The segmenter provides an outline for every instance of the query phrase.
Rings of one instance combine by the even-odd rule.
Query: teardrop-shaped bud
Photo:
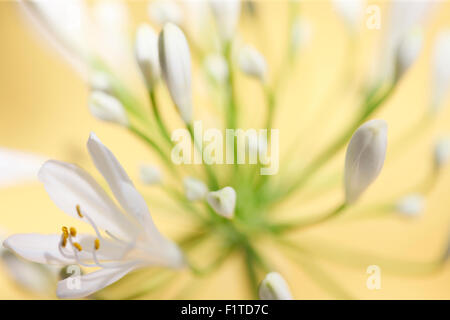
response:
[[[210,206],[220,215],[230,219],[234,216],[234,212],[236,204],[236,194],[235,190],[231,187],[227,187],[213,192],[209,192],[206,197],[206,199]]]
[[[240,0],[210,0],[211,7],[216,23],[219,33],[222,39],[228,42],[235,34],[240,14]]]
[[[150,165],[141,165],[140,170],[140,178],[143,183],[148,185],[152,185],[161,183],[162,179],[162,175],[160,171],[157,167]]]
[[[292,296],[288,285],[284,278],[280,274],[276,272],[269,272],[259,286],[259,298],[262,300],[292,300]]]
[[[147,24],[143,24],[139,26],[137,32],[135,46],[135,55],[141,72],[143,76],[146,83],[148,89],[151,90],[159,79],[160,77],[160,70],[158,48],[158,36],[156,32]]]
[[[240,49],[239,54],[239,66],[242,72],[249,76],[254,77],[258,79],[263,82],[266,80],[267,66],[266,60],[263,55],[252,46],[250,45],[245,45]]]
[[[400,79],[411,66],[412,66],[419,56],[422,48],[423,42],[423,33],[421,29],[416,29],[408,33],[407,33],[405,37],[401,39],[397,52],[396,69],[396,80]]]
[[[124,126],[128,126],[129,122],[126,112],[121,102],[113,96],[101,91],[95,91],[91,93],[89,101],[89,107],[91,112],[94,116],[100,120],[119,124]]]

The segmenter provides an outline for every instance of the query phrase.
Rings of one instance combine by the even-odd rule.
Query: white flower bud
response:
[[[191,80],[191,66],[189,46],[183,33],[175,24],[169,23],[164,26],[159,37],[159,57],[162,74],[171,96],[179,112],[181,117],[186,123],[190,123],[192,119],[192,103]]]
[[[116,123],[125,126],[129,125],[128,118],[125,110],[121,102],[114,97],[108,94],[101,91],[95,91],[91,93],[89,101],[89,107],[91,112],[94,116],[100,120],[110,122]]]
[[[155,84],[160,78],[160,70],[158,48],[158,36],[156,32],[147,24],[143,24],[139,26],[137,32],[135,46],[135,55],[141,72],[147,85],[148,89],[152,89]]]
[[[288,284],[280,274],[276,272],[269,272],[259,286],[259,298],[262,300],[292,300],[292,296]]]
[[[420,54],[422,48],[423,42],[423,33],[421,29],[415,29],[415,30],[405,35],[406,36],[400,40],[399,46],[397,50],[396,73],[396,80],[400,79],[404,74],[413,64],[417,59]]]
[[[234,216],[234,212],[236,203],[236,194],[235,190],[231,187],[227,187],[213,192],[209,192],[206,197],[207,201],[210,205],[218,214],[230,219]]]
[[[312,30],[310,23],[303,18],[299,18],[297,17],[293,23],[291,33],[291,47],[294,52],[297,52],[298,50],[307,46],[311,39]]]
[[[141,165],[140,170],[140,178],[143,183],[149,185],[157,184],[161,183],[162,179],[162,175],[160,171],[157,167],[149,165]]]
[[[208,187],[201,181],[197,179],[190,177],[186,177],[183,181],[186,197],[189,201],[196,201],[204,199],[208,191]]]
[[[149,4],[148,9],[148,13],[151,21],[156,23],[160,25],[163,25],[170,22],[176,24],[180,24],[183,18],[182,11],[178,4],[173,1],[167,0],[157,0],[159,1],[154,1]]]
[[[432,81],[432,107],[434,111],[438,111],[442,105],[443,100],[448,93],[450,89],[450,64],[449,60],[450,54],[450,30],[446,30],[438,35],[434,48],[433,58]]]
[[[423,196],[419,194],[411,194],[406,196],[405,196],[398,200],[395,206],[396,206],[396,211],[403,215],[407,217],[416,217],[422,212],[423,212],[425,205],[425,200]]]
[[[434,159],[435,165],[438,169],[442,167],[448,163],[450,159],[450,138],[446,137],[448,138],[443,138],[438,141],[435,146],[434,153]]]
[[[90,79],[90,87],[92,91],[101,91],[110,94],[112,94],[113,90],[110,76],[107,73],[99,71],[95,71],[91,74]]]
[[[243,72],[249,76],[255,77],[264,82],[266,78],[267,66],[264,56],[253,47],[249,45],[245,45],[240,49],[239,54],[239,66],[242,72]]]
[[[367,188],[378,176],[383,166],[385,158],[387,145],[387,123],[383,120],[370,120],[357,129],[351,139],[347,149],[345,163],[345,183],[346,203],[354,203]]]
[[[227,62],[223,56],[219,54],[210,54],[205,58],[204,65],[206,70],[208,74],[214,81],[218,83],[222,83],[226,81],[228,77],[229,73]]]
[[[210,0],[210,3],[217,27],[220,35],[223,40],[228,41],[234,36],[237,26],[239,20],[240,12],[240,0]]]
[[[354,32],[358,28],[362,18],[363,17],[364,1],[360,0],[332,0],[335,9],[339,15],[343,20],[349,29]]]

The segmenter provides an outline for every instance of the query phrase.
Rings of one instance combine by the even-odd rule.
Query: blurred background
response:
[[[87,106],[89,87],[75,71],[31,29],[20,12],[16,1],[0,1],[0,147],[32,153],[41,157],[77,163],[98,178],[84,146],[92,130],[110,147],[145,196],[158,226],[170,237],[189,227],[172,214],[170,205],[165,207],[166,197],[156,188],[142,185],[138,178],[139,165],[143,163],[158,163],[157,158],[138,140],[120,127],[98,121],[91,115]],[[287,154],[293,163],[303,163],[332,137],[355,107],[357,88],[338,89],[345,79],[340,78],[342,67],[348,60],[349,32],[330,1],[314,1],[300,1],[299,13],[310,25],[310,40],[298,55],[295,67],[286,79],[279,98],[279,107],[274,127],[280,129],[280,155]],[[441,254],[447,245],[450,220],[450,167],[442,171],[436,184],[427,197],[425,210],[420,217],[411,220],[395,216],[382,219],[338,221],[314,228],[296,236],[297,241],[305,243],[327,241],[333,245],[383,257],[393,257],[408,261],[426,262]],[[450,1],[441,1],[426,20],[424,48],[418,60],[402,80],[394,95],[376,116],[389,123],[389,141],[393,141],[418,122],[429,107],[432,47],[438,31],[450,28]],[[380,202],[399,194],[423,180],[429,173],[433,163],[433,147],[437,138],[450,134],[450,101],[448,97],[442,110],[431,127],[421,133],[393,158],[394,151],[389,144],[386,164],[380,177],[363,198],[360,205]],[[368,290],[366,286],[367,274],[365,268],[355,268],[324,259],[316,263],[358,299],[450,299],[450,267],[448,263],[436,273],[410,276],[405,263],[405,272],[382,272],[381,290]],[[41,184],[37,181],[17,184],[0,183],[0,229],[5,234],[33,232],[46,233],[59,232],[61,225],[71,224],[83,230],[89,229],[66,216],[51,202]],[[244,3],[239,26],[240,40],[252,44],[265,55],[271,77],[282,63],[289,35],[287,23],[291,6],[286,0]],[[238,259],[231,259],[211,277],[199,281],[197,289],[190,294],[191,298],[228,299],[249,298],[243,267]],[[368,1],[381,7],[381,29],[368,29],[363,24],[358,32],[352,60],[360,85],[362,75],[370,73],[378,42],[385,28],[389,1]],[[273,252],[272,259],[277,260],[296,299],[322,299],[335,298],[306,273]],[[264,101],[260,86],[253,80],[239,74],[237,79],[239,99],[246,109],[243,121],[246,127],[259,128],[264,115],[260,111]],[[211,110],[214,101],[208,93],[209,88],[198,61],[194,61],[193,76],[195,119],[204,119],[213,127],[215,114]],[[302,210],[315,212],[342,197],[342,188],[337,187],[312,199],[293,196],[279,208],[280,216],[290,216]],[[6,267],[0,263],[0,299],[55,298],[50,294],[31,293],[13,281]],[[130,51],[136,28],[142,22],[151,23],[158,31],[161,27],[150,20],[148,12],[148,1],[125,1],[130,13]],[[340,154],[317,179],[316,186],[331,173],[338,172],[332,179],[341,179],[344,154]],[[166,118],[174,129],[180,126],[165,89],[160,91],[167,108]],[[140,97],[144,97],[142,81],[130,71],[130,85]],[[0,177],[8,175],[8,165],[2,165]],[[170,291],[151,298],[168,298],[172,296]],[[322,104],[326,105],[324,114],[316,111]]]

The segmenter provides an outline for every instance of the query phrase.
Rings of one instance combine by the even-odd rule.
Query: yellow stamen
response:
[[[83,216],[81,212],[80,205],[77,204],[76,206],[76,210],[79,217],[82,218],[83,218]]]
[[[73,237],[75,237],[77,233],[76,229],[73,227],[71,227],[70,230],[70,235]]]
[[[82,247],[79,243],[75,242],[74,241],[73,245],[77,250],[81,252],[82,251]]]
[[[69,235],[68,228],[64,226],[62,228],[63,236],[66,238],[68,238],[68,233]]]
[[[99,239],[95,239],[94,244],[95,250],[98,250],[100,247],[100,240]]]
[[[67,237],[66,239],[63,235],[62,240],[62,244],[61,242],[62,247],[66,247],[67,243]]]

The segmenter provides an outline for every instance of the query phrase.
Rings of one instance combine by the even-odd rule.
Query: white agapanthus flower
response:
[[[113,96],[101,91],[95,91],[91,93],[89,100],[89,107],[91,112],[97,119],[118,124],[125,126],[128,126],[129,122],[125,109],[121,102]]]
[[[244,45],[239,51],[239,55],[238,60],[239,66],[242,72],[249,76],[254,77],[258,79],[263,82],[266,82],[267,65],[266,61],[264,57],[257,49],[250,45]]]
[[[95,230],[95,235],[85,234],[78,234],[74,228],[63,227],[62,234],[41,235],[36,233],[12,235],[3,242],[4,246],[24,258],[39,263],[61,265],[76,264],[87,267],[98,267],[98,270],[79,277],[79,286],[73,286],[73,279],[68,278],[58,282],[57,295],[61,298],[74,298],[87,296],[113,283],[135,269],[150,266],[161,266],[178,268],[184,266],[184,259],[181,251],[176,244],[164,237],[156,228],[143,197],[137,191],[125,171],[112,153],[95,135],[91,134],[87,144],[89,152],[96,167],[104,177],[121,208],[116,205],[94,179],[84,170],[72,164],[52,160],[45,163],[39,173],[39,178],[53,202],[64,212],[89,224]]]
[[[357,31],[363,17],[365,1],[361,0],[333,0],[332,2],[336,11],[343,20],[349,29],[353,32]]]
[[[164,27],[159,36],[159,58],[163,77],[172,98],[179,112],[181,117],[186,123],[190,123],[192,119],[192,101],[191,78],[191,64],[189,47],[185,36],[179,27],[171,23],[167,23]]]
[[[422,195],[418,194],[411,194],[405,196],[398,200],[395,206],[396,207],[396,211],[404,216],[409,217],[416,217],[421,213],[423,212],[425,205],[425,199]]]
[[[359,127],[353,135],[350,141],[346,152],[345,167],[345,185],[346,203],[350,204],[356,201],[360,196],[378,176],[383,166],[386,154],[387,144],[387,123],[383,120],[370,120]]]
[[[442,107],[444,98],[446,98],[450,90],[450,64],[449,60],[450,54],[450,30],[446,30],[438,34],[433,50],[432,71],[432,98],[431,105],[434,112],[438,111]]]
[[[140,168],[140,179],[144,184],[151,185],[158,184],[162,182],[162,176],[161,172],[156,166],[148,165],[141,165]]]
[[[176,2],[169,0],[156,0],[158,1],[153,1],[149,3],[148,7],[148,11],[149,17],[151,21],[156,23],[159,25],[163,25],[170,22],[178,25],[182,22],[183,18],[183,13],[180,7]]]
[[[22,151],[5,148],[0,148],[0,188],[13,186],[22,183],[36,181],[39,169],[46,160],[43,156]]]
[[[194,201],[203,200],[208,192],[208,188],[205,183],[200,180],[196,179],[192,177],[187,177],[183,180],[183,184],[185,192],[186,198],[190,201]]]
[[[236,191],[231,187],[225,187],[219,190],[207,193],[206,199],[210,206],[220,215],[229,219],[233,218],[236,204]]]
[[[158,36],[151,26],[147,24],[141,24],[138,28],[136,37],[135,46],[135,55],[142,74],[147,86],[147,88],[151,90],[159,79],[161,71],[160,70],[158,48]]]
[[[259,298],[262,300],[291,300],[293,299],[288,285],[284,278],[280,274],[276,272],[269,272],[259,286]]]
[[[241,5],[240,0],[209,0],[213,15],[215,19],[219,34],[223,40],[228,41],[232,39],[236,31],[239,20]]]
[[[450,138],[448,137],[447,137],[439,139],[435,145],[434,152],[434,159],[435,167],[438,169],[442,168],[445,165],[450,161]]]
[[[413,64],[419,56],[422,49],[423,43],[423,33],[421,29],[416,29],[405,35],[405,37],[400,41],[397,52],[396,71],[396,80],[400,79],[405,73]]]

